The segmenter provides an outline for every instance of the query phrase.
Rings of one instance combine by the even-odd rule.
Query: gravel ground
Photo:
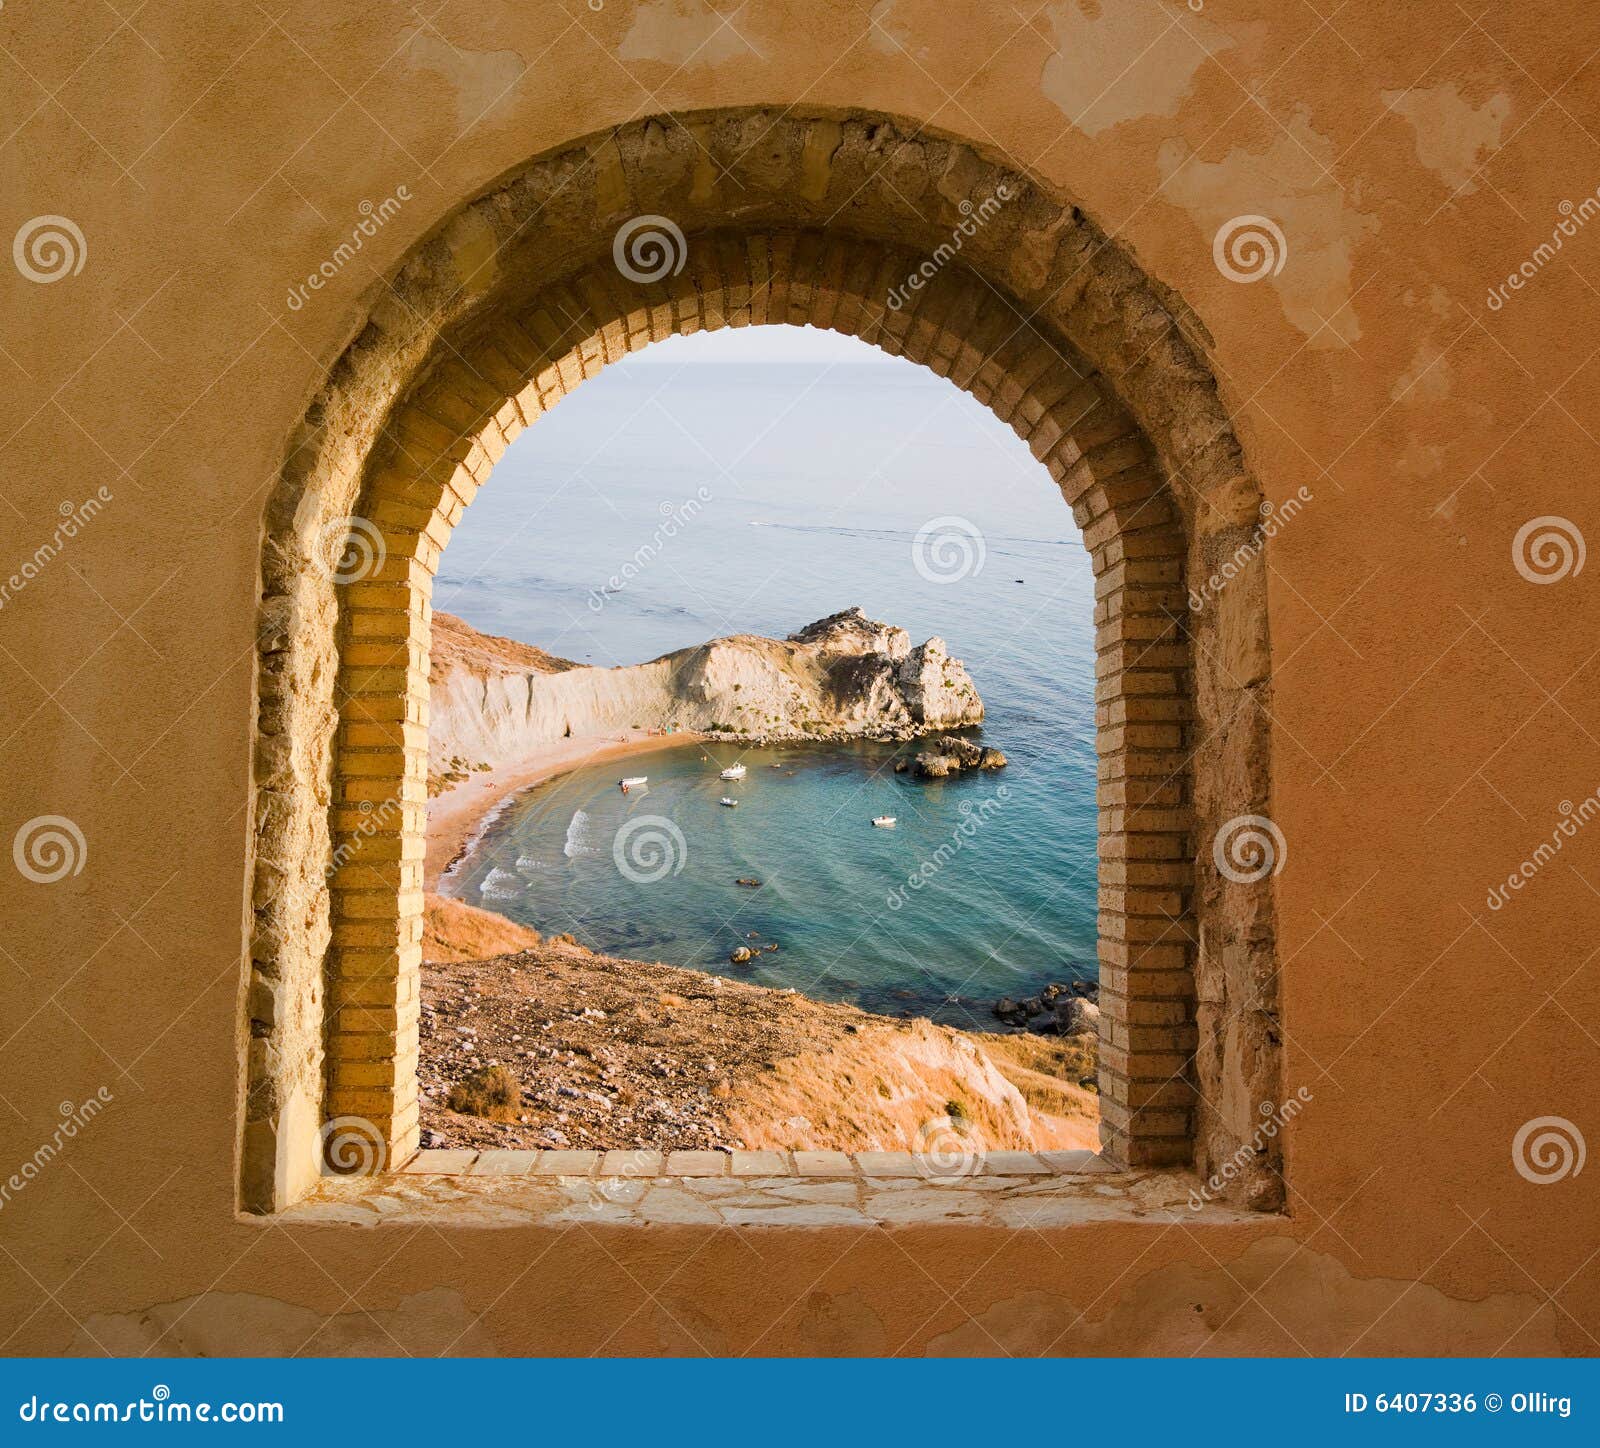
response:
[[[884,1025],[884,1017],[681,968],[594,955],[578,946],[552,941],[521,953],[424,967],[421,1032],[423,1145],[528,1147],[700,1149],[735,1146],[721,1106],[737,1083],[767,1071],[779,1059],[826,1047],[867,1024]],[[455,1113],[446,1106],[451,1084],[495,1063],[510,1067],[522,1083],[522,1103],[505,1122]]]

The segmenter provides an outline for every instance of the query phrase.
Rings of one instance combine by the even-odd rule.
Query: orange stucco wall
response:
[[[455,4],[428,21],[409,6],[299,5],[281,16],[174,1],[129,16],[13,5],[0,12],[0,228],[21,260],[0,266],[0,570],[47,555],[0,603],[4,840],[44,815],[73,821],[81,869],[46,884],[2,869],[4,1015],[0,1035],[0,1170],[16,1170],[56,1133],[64,1103],[110,1102],[0,1206],[0,1338],[7,1352],[371,1350],[574,1351],[1593,1351],[1600,1328],[1599,1172],[1542,1182],[1512,1159],[1519,1128],[1547,1115],[1600,1132],[1600,965],[1590,957],[1600,884],[1600,832],[1580,823],[1500,907],[1486,900],[1600,785],[1593,575],[1515,539],[1536,518],[1571,541],[1595,535],[1600,230],[1582,208],[1600,182],[1600,17],[1556,3],[1473,19],[1448,0],[1336,11],[1240,1],[1061,0],[1036,11],[918,0],[852,5],[753,0],[724,23],[700,0]],[[565,141],[645,114],[751,104],[895,113],[1004,156],[1076,202],[1199,317],[1238,434],[1267,498],[1313,497],[1268,546],[1273,672],[1272,814],[1288,846],[1276,887],[1286,1090],[1311,1093],[1288,1141],[1289,1216],[1214,1228],[1119,1219],[1044,1233],[953,1227],[712,1233],[696,1228],[393,1231],[280,1225],[235,1216],[256,622],[264,510],[294,427],[406,252],[501,175]],[[1229,279],[1212,255],[1219,227],[1246,214],[1271,217],[1285,239],[1283,269],[1254,283]],[[318,291],[288,300],[364,215],[403,185],[411,198]],[[39,216],[71,220],[67,274],[25,234]],[[56,531],[90,497],[104,501],[63,543]]]

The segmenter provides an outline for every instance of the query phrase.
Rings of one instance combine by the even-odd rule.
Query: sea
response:
[[[1075,523],[1047,474],[985,407],[932,373],[831,334],[785,327],[671,339],[591,378],[515,442],[463,518],[444,555],[434,607],[584,664],[627,664],[733,632],[782,636],[852,604],[922,640],[937,634],[966,665],[987,708],[974,737],[1006,754],[1009,767],[930,783],[893,769],[917,744],[679,745],[569,772],[513,797],[443,884],[448,894],[607,953],[676,964],[882,1012],[984,1028],[996,999],[1095,974],[1095,796],[1092,575]],[[620,794],[620,776],[647,775],[648,785]],[[721,767],[744,763],[743,780],[721,781]]]

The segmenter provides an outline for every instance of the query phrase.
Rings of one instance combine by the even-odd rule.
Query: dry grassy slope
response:
[[[477,960],[532,948],[542,942],[539,933],[500,915],[481,910],[444,896],[430,893],[425,898],[424,937],[424,959],[429,962],[444,963]]]
[[[423,1125],[437,1145],[697,1148],[720,1146],[961,1151],[1094,1146],[1098,1120],[1096,1097],[1053,1072],[1092,1073],[1092,1046],[1031,1036],[973,1036],[922,1020],[900,1021],[688,969],[596,955],[564,940],[551,941],[488,912],[432,895],[428,906],[423,993]],[[503,1122],[454,1113],[445,1105],[452,1084],[490,1063],[508,1065],[522,1082],[522,1104]]]
[[[557,673],[581,667],[572,661],[551,655],[534,646],[507,638],[479,632],[457,616],[443,612],[435,612],[432,618],[430,662],[430,683],[437,684],[459,669],[487,676],[504,673]]]

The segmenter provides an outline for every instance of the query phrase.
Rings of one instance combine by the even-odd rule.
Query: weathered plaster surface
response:
[[[468,55],[517,55],[531,71],[466,132],[446,58],[417,39],[417,17],[335,0],[281,14],[175,2],[137,12],[6,5],[4,241],[33,215],[70,215],[89,244],[82,272],[46,286],[3,270],[0,530],[9,560],[30,559],[67,500],[109,487],[115,501],[0,613],[4,836],[41,814],[71,817],[87,842],[83,871],[46,886],[0,871],[6,1023],[0,1061],[0,1167],[30,1159],[72,1101],[107,1085],[115,1101],[0,1213],[0,1342],[7,1352],[99,1351],[95,1338],[163,1351],[280,1351],[301,1322],[364,1342],[357,1314],[430,1351],[471,1321],[485,1352],[922,1351],[998,1340],[1019,1351],[1148,1351],[1199,1346],[1244,1352],[1347,1351],[1594,1352],[1600,1332],[1599,1171],[1540,1186],[1512,1169],[1511,1140],[1529,1118],[1560,1114],[1595,1135],[1600,977],[1591,955],[1600,834],[1587,830],[1501,912],[1482,899],[1599,779],[1596,564],[1560,585],[1532,586],[1512,567],[1511,538],[1531,517],[1564,515],[1595,540],[1597,270],[1593,223],[1497,311],[1484,302],[1595,184],[1600,16],[1568,4],[1472,18],[1450,0],[1343,8],[1327,24],[1303,7],[1208,0],[1202,16],[1236,43],[1195,69],[1184,90],[1105,99],[1132,118],[1087,135],[1040,86],[1056,47],[1005,7],[902,0],[885,9],[750,0],[739,23],[758,53],[619,61],[631,8],[460,2],[432,18],[444,41]],[[1273,814],[1291,849],[1277,888],[1284,1084],[1315,1093],[1287,1136],[1288,1217],[1207,1228],[1121,1220],[1019,1232],[969,1224],[839,1229],[536,1227],[372,1230],[240,1220],[235,1213],[251,856],[252,743],[264,512],[295,427],[360,329],[404,323],[383,282],[447,219],[537,157],[646,113],[756,106],[898,115],[1012,158],[1122,244],[1200,338],[1262,492],[1280,503],[1308,484],[1316,499],[1269,547]],[[1219,224],[1245,211],[1274,216],[1290,241],[1283,272],[1246,288],[1217,274],[1210,247]],[[398,185],[415,197],[297,312],[284,299]],[[1435,145],[1389,96],[1449,86],[1474,113],[1460,150]],[[1448,397],[1394,400],[1427,341],[1449,362]],[[690,195],[715,194],[708,164]]]
[[[1077,128],[1092,138],[1126,121],[1174,116],[1190,93],[1197,71],[1235,46],[1230,36],[1200,15],[1157,6],[1130,6],[1105,3],[1101,0],[1065,0],[1044,10],[1055,49],[1045,62],[1039,88]]]
[[[1500,146],[1512,107],[1511,96],[1498,91],[1476,105],[1461,95],[1453,81],[1437,86],[1383,93],[1381,98],[1390,109],[1407,119],[1413,128],[1419,161],[1435,172],[1450,191],[1471,195],[1477,188],[1476,174],[1481,163]]]

